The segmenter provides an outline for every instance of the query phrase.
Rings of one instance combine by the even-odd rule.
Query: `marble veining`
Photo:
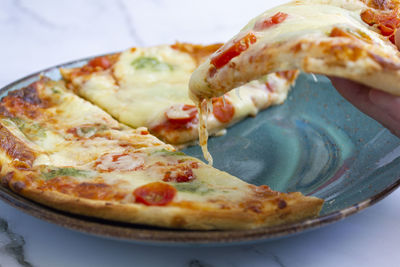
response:
[[[8,222],[4,219],[0,217],[0,266],[5,267],[9,266],[18,265],[25,267],[33,267],[33,265],[27,261],[26,262],[25,255],[25,242],[24,237],[20,235],[13,232],[10,228]]]
[[[277,255],[271,252],[265,252],[261,250],[263,249],[256,247],[258,246],[251,246],[250,248],[253,252],[258,254],[262,256],[270,256],[270,258],[278,265],[276,266],[282,267],[286,267],[283,263],[282,259]]]
[[[43,27],[54,29],[58,29],[60,28],[59,26],[52,23],[52,22],[41,16],[41,14],[33,10],[26,6],[24,6],[23,2],[20,0],[15,0],[12,2],[14,6],[19,14],[24,15],[28,17],[38,23]]]
[[[123,0],[117,0],[117,5],[121,13],[123,18],[129,34],[135,43],[139,46],[143,46],[145,44],[144,43],[138,35],[136,30],[131,19],[131,17],[128,11],[128,7],[126,5]]]

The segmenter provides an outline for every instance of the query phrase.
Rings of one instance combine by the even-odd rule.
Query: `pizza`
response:
[[[220,171],[195,158],[188,156],[156,138],[144,127],[131,128],[119,122],[99,107],[81,98],[66,88],[64,81],[53,81],[43,77],[40,80],[24,88],[9,92],[0,102],[0,180],[2,185],[27,198],[53,208],[72,213],[115,221],[173,228],[192,229],[244,229],[288,223],[316,216],[321,208],[324,200],[310,196],[305,196],[298,192],[288,193],[281,193],[271,190],[267,185],[257,186],[249,184],[225,172]]]
[[[199,118],[197,109],[193,102],[188,95],[188,85],[191,74],[207,57],[221,47],[221,43],[206,46],[184,43],[176,43],[172,45],[162,45],[151,47],[135,47],[120,53],[94,58],[82,67],[70,69],[61,69],[62,76],[67,82],[67,86],[79,95],[102,108],[121,122],[134,128],[141,127],[147,127],[151,133],[166,142],[179,147],[192,143],[198,138],[198,128]],[[224,133],[224,129],[249,115],[255,116],[259,111],[272,105],[281,104],[285,99],[290,88],[297,76],[298,71],[284,71],[264,76],[259,79],[238,87],[235,92],[231,92],[212,100],[212,111],[206,120],[210,134],[218,135]]]
[[[193,72],[189,85],[191,97],[201,110],[202,116],[207,117],[210,112],[209,104],[212,98],[218,97],[241,85],[265,75],[279,71],[298,69],[306,72],[346,78],[400,96],[400,53],[394,43],[395,31],[400,25],[399,7],[400,2],[396,0],[298,0],[270,9],[253,19],[235,36],[216,51]],[[207,126],[205,122],[200,127],[200,141],[204,154],[208,157],[207,146]]]
[[[201,100],[219,96],[242,84],[273,72],[294,69],[299,69],[305,72],[321,74],[346,78],[400,96],[400,54],[394,43],[396,29],[400,26],[399,6],[400,2],[396,0],[298,0],[268,10],[250,21],[239,33],[220,48],[194,72],[190,82],[191,97],[197,102]]]

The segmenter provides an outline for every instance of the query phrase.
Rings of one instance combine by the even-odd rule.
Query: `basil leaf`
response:
[[[89,171],[76,169],[71,167],[64,167],[62,168],[55,168],[49,169],[46,171],[42,172],[42,176],[45,180],[49,180],[58,177],[63,176],[82,177],[87,177],[87,176],[89,173]]]
[[[17,117],[12,117],[14,118],[9,118],[27,137],[31,139],[44,138],[47,136],[45,129],[39,124],[32,121],[26,121],[22,119]]]
[[[181,156],[185,156],[185,153],[184,153],[180,151],[171,151],[164,149],[154,152],[157,153],[161,153],[168,156],[174,156],[178,155]]]
[[[157,58],[153,57],[138,57],[130,64],[138,70],[143,69],[149,69],[155,71],[164,71],[168,70],[169,71],[173,70],[173,66],[167,63],[159,61]]]

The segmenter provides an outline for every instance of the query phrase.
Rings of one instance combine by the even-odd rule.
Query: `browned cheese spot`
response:
[[[12,171],[13,172],[8,172],[8,173],[1,177],[1,184],[6,187],[9,187],[9,184],[11,180],[12,180],[14,176],[14,172]]]
[[[256,213],[261,213],[263,209],[263,203],[259,201],[255,200],[250,200],[243,203],[241,205],[245,212],[249,210]]]
[[[287,207],[287,205],[286,201],[282,199],[278,199],[277,205],[279,209],[285,209],[283,208]]]
[[[11,186],[14,191],[18,193],[22,191],[26,186],[27,185],[23,182],[21,181],[17,181],[13,183],[12,182]]]

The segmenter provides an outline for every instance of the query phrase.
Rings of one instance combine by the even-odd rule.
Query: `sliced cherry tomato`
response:
[[[356,37],[348,32],[336,27],[334,27],[331,32],[329,36],[332,37],[344,37],[353,38]]]
[[[378,13],[374,12],[371,10],[367,10],[361,13],[361,18],[363,21],[371,26],[375,25],[381,32],[382,36],[387,36],[392,43],[395,44],[394,35],[394,34],[396,30],[400,25],[400,19],[397,14],[397,11],[395,10],[391,13]]]
[[[225,97],[225,101],[222,97],[217,97],[219,98],[215,98],[212,100],[213,104],[213,113],[216,118],[222,123],[226,123],[231,121],[234,115],[235,111],[234,107],[231,102],[227,99]]]
[[[386,26],[384,25],[379,25],[378,27],[380,30],[382,34],[382,35],[386,36],[390,36],[393,35],[394,31],[394,29]]]
[[[187,130],[191,130],[194,126],[195,128],[198,121],[197,113],[198,113],[196,106],[191,105],[176,105],[178,106],[173,106],[168,109],[165,113],[166,120],[160,124],[152,126],[151,129],[152,132],[158,134],[164,131]]]
[[[286,20],[286,19],[288,16],[288,14],[281,12],[279,12],[274,15],[268,18],[261,21],[259,21],[255,24],[254,29],[256,31],[260,31],[265,30],[273,26],[281,23]]]
[[[168,182],[188,182],[196,178],[191,168],[187,167],[185,168],[167,171],[164,175],[163,181]]]
[[[247,50],[251,44],[255,43],[257,40],[256,36],[252,33],[251,32],[242,38],[238,40],[233,41],[230,46],[228,44],[228,47],[216,52],[216,53],[211,59],[211,64],[213,64],[217,69],[222,67],[226,65],[233,58],[239,56],[242,52]]]
[[[372,10],[368,9],[363,12],[362,11],[361,16],[360,14],[362,20],[369,25],[373,25],[373,24],[377,23],[377,19],[376,15]]]
[[[331,32],[329,36],[332,37],[344,37],[356,40],[360,40],[365,42],[368,43],[373,43],[371,37],[370,37],[365,33],[363,31],[359,30],[352,31],[347,29],[345,30],[335,27],[334,27]]]
[[[95,163],[96,170],[108,172],[115,171],[130,171],[137,170],[143,167],[144,163],[144,159],[137,154],[132,154],[122,153],[120,154],[106,153],[99,158]]]
[[[196,107],[193,105],[179,104],[181,105],[175,105],[170,107],[165,113],[165,115],[170,122],[174,123],[185,124],[193,120],[196,116],[198,112]]]
[[[88,62],[88,65],[94,68],[99,67],[103,69],[108,69],[112,65],[110,61],[106,56],[101,56],[103,57],[98,57],[93,59]]]
[[[150,206],[162,206],[166,205],[171,202],[176,194],[177,190],[172,186],[168,184],[159,182],[152,182],[139,187],[134,190],[133,195],[135,196],[136,202],[144,204]]]

